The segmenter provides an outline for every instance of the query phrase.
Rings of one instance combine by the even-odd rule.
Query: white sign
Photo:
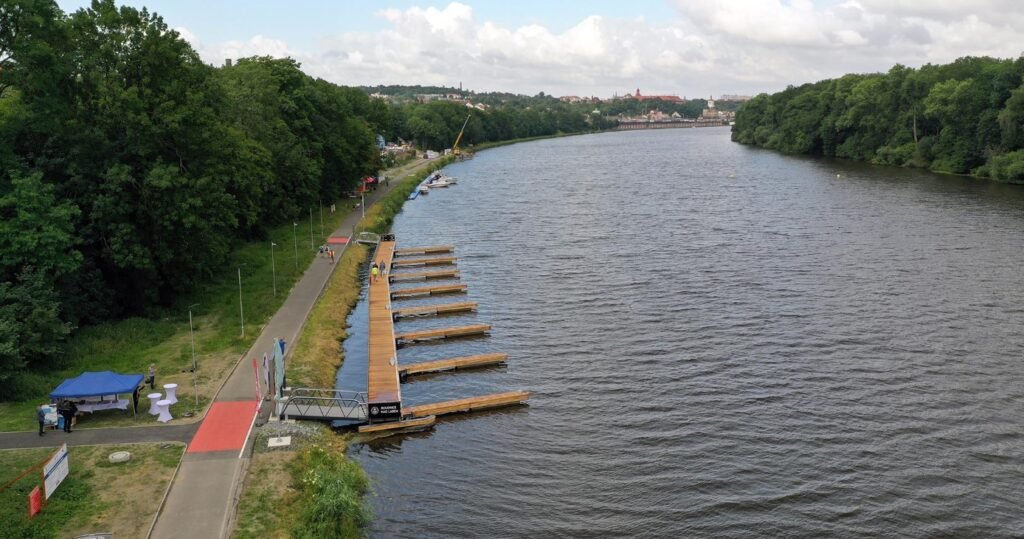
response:
[[[43,468],[44,482],[44,490],[45,498],[48,499],[58,486],[67,476],[69,472],[68,454],[66,442],[46,463]]]

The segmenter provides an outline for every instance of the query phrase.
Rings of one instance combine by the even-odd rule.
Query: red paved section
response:
[[[213,403],[206,417],[189,446],[187,452],[194,453],[233,450],[240,450],[245,442],[247,434],[252,423],[256,409],[257,401],[234,401],[230,402],[217,402]]]
[[[348,237],[333,236],[328,239],[326,243],[334,245],[336,244],[343,245],[348,243],[349,239]]]

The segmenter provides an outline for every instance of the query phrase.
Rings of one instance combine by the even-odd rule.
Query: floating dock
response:
[[[524,391],[515,391],[511,392],[500,393],[423,405],[406,407],[402,410],[405,416],[415,418],[467,412],[523,404],[529,399],[531,393]]]
[[[401,396],[399,378],[396,367],[397,363],[397,351],[391,307],[390,287],[387,279],[379,278],[370,282],[368,291],[369,313],[368,389],[367,394],[368,420],[372,423],[382,421],[395,421],[401,419]],[[373,258],[378,265],[385,263],[391,266],[395,243],[391,238],[379,242]]]
[[[388,265],[391,267],[408,267],[417,266],[440,265],[451,265],[457,263],[457,257],[435,257],[431,258],[398,259]]]
[[[393,309],[392,314],[394,319],[417,316],[434,315],[475,311],[478,305],[476,302],[460,302],[458,303],[440,304],[398,309]]]
[[[405,298],[426,295],[461,293],[466,292],[467,288],[467,284],[453,284],[449,285],[443,285],[397,289],[390,292],[391,299]]]
[[[460,275],[458,270],[436,270],[438,271],[414,272],[410,272],[394,274],[388,274],[390,282],[403,281],[423,280],[438,279],[457,279]]]
[[[476,324],[472,325],[435,329],[408,332],[393,335],[396,342],[410,342],[467,336],[483,334],[491,330],[491,324]]]
[[[418,247],[398,249],[394,250],[394,256],[425,255],[445,253],[449,253],[454,252],[454,246],[448,245],[442,245],[440,246]]]
[[[489,354],[484,354],[452,358],[404,365],[398,367],[400,378],[412,375],[440,372],[493,365],[505,363],[508,357],[507,353],[493,353]]]
[[[436,416],[428,415],[428,416],[405,420],[363,425],[358,427],[358,433],[371,434],[380,433],[397,434],[422,431],[433,427],[436,421]]]

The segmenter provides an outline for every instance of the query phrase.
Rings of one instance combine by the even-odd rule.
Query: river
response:
[[[475,537],[1024,536],[1024,480],[1024,285],[1024,188],[918,171],[787,156],[730,142],[727,127],[612,133],[545,140],[492,149],[446,169],[460,184],[408,202],[393,226],[400,247],[454,243],[469,300],[480,302],[479,313],[399,323],[398,330],[488,322],[495,327],[489,336],[399,349],[400,363],[489,352],[508,352],[509,366],[425,377],[402,386],[404,402],[415,404],[516,389],[533,391],[529,406],[444,419],[430,432],[372,442],[350,450],[373,480],[374,537]],[[352,318],[353,336],[366,326],[363,303]],[[365,355],[365,339],[347,343],[349,356]],[[437,297],[400,304],[438,303]]]

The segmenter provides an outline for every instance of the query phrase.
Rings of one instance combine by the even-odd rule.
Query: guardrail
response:
[[[289,390],[281,407],[280,418],[285,419],[304,419],[325,420],[348,419],[366,420],[368,416],[368,398],[366,393],[347,390],[307,388],[297,388]]]

